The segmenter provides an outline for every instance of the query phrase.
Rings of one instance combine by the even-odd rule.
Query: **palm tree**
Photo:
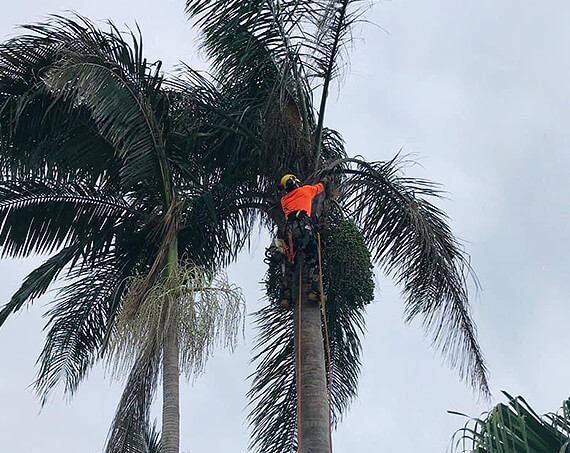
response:
[[[514,397],[503,391],[508,400],[506,404],[501,403],[497,405],[489,412],[467,422],[464,427],[456,432],[452,439],[450,451],[464,453],[566,453],[570,447],[570,400],[564,401],[561,410],[557,413],[550,413],[540,416],[532,408],[522,396]]]
[[[187,12],[202,31],[202,43],[212,67],[214,91],[223,99],[224,115],[203,118],[204,127],[212,130],[207,143],[211,159],[229,164],[224,170],[258,210],[262,224],[281,235],[284,225],[276,182],[284,173],[294,173],[306,182],[314,182],[324,175],[331,176],[334,184],[316,221],[322,237],[323,275],[328,297],[324,324],[318,307],[308,303],[297,268],[291,293],[297,295],[294,312],[282,310],[277,303],[277,284],[283,267],[270,257],[266,292],[271,303],[258,313],[257,368],[250,393],[251,404],[252,448],[265,453],[291,451],[328,453],[331,447],[330,428],[342,417],[356,393],[360,362],[360,339],[365,323],[365,306],[373,298],[372,262],[376,263],[402,287],[407,322],[418,318],[453,368],[458,370],[461,378],[485,395],[489,393],[486,368],[469,312],[467,280],[472,274],[466,255],[449,228],[445,214],[428,200],[441,195],[438,186],[428,181],[403,177],[406,160],[400,156],[380,163],[348,157],[341,134],[324,126],[330,84],[338,74],[351,41],[352,26],[361,19],[367,4],[354,0],[252,0],[186,0]]]
[[[235,255],[247,239],[248,206],[240,206],[240,195],[229,191],[223,176],[210,161],[196,126],[201,115],[202,79],[187,67],[178,78],[168,81],[160,74],[160,63],[151,63],[144,59],[141,34],[123,34],[111,24],[105,32],[86,19],[53,16],[47,23],[24,26],[26,33],[0,45],[0,245],[3,257],[26,257],[37,253],[52,255],[28,276],[11,299],[0,311],[0,323],[48,290],[57,281],[60,285],[53,307],[48,311],[47,338],[39,360],[39,370],[35,387],[42,400],[61,382],[66,393],[74,393],[94,363],[105,356],[119,371],[130,370],[107,444],[106,452],[145,452],[144,435],[158,376],[162,371],[163,405],[161,452],[179,452],[179,409],[178,392],[180,369],[188,374],[200,372],[215,343],[233,347],[240,327],[242,308],[240,292],[217,274]]]

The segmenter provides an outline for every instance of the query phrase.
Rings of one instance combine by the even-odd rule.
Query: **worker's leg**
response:
[[[282,267],[282,281],[280,303],[281,307],[287,309],[292,306],[292,297],[293,273],[294,265],[290,264],[284,260]]]
[[[308,278],[308,298],[312,300],[318,300],[320,297],[320,286],[318,258],[318,252],[316,240],[311,231],[311,234],[307,241],[304,251],[305,251],[305,259],[307,264]]]

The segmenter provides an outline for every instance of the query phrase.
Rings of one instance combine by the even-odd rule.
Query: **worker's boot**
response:
[[[312,269],[309,274],[309,290],[307,296],[308,300],[312,301],[319,302],[321,298],[320,289],[320,285],[318,273],[317,269]],[[326,295],[324,299],[326,301]]]

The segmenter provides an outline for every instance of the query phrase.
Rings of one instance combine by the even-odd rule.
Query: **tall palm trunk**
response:
[[[331,444],[329,420],[329,404],[327,384],[325,369],[325,359],[320,308],[319,303],[309,300],[306,295],[307,291],[307,273],[303,272],[301,288],[299,292],[299,275],[297,275],[295,314],[296,361],[298,404],[298,436],[300,453],[331,453]],[[302,299],[299,304],[299,295]]]
[[[166,307],[173,302],[172,300],[165,303],[166,310],[170,311],[167,330],[165,334],[163,346],[163,392],[162,425],[161,453],[179,453],[180,435],[179,383],[179,347],[178,314],[177,307]],[[177,240],[170,245],[168,256],[167,271],[170,272],[177,266]]]

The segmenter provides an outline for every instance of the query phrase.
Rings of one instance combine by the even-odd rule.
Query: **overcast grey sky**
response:
[[[494,403],[501,400],[500,389],[525,396],[540,413],[557,409],[570,392],[570,367],[567,344],[570,315],[570,217],[568,203],[570,156],[570,5],[567,1],[493,0],[395,0],[376,3],[368,18],[380,27],[364,26],[339,95],[334,96],[326,122],[343,133],[350,153],[376,160],[391,158],[400,148],[416,156],[421,164],[409,170],[411,174],[442,182],[450,197],[440,205],[449,213],[454,230],[464,241],[483,289],[473,300],[473,314],[479,328],[479,337],[490,368]],[[402,305],[397,290],[380,275],[376,302],[369,308],[359,397],[334,437],[335,453],[364,453],[369,451],[444,453],[452,434],[464,421],[445,412],[455,410],[476,415],[490,406],[479,402],[433,351],[417,326],[403,326]],[[0,453],[100,453],[120,392],[120,384],[110,384],[101,369],[95,369],[71,403],[64,402],[58,393],[42,412],[29,387],[43,339],[41,314],[49,296],[7,322],[0,332]],[[255,332],[248,325],[245,342],[233,356],[222,350],[208,365],[206,374],[193,385],[185,385],[182,394],[182,452],[245,453],[248,439],[244,421],[251,340]],[[109,18],[119,25],[138,23],[143,31],[148,59],[162,59],[168,69],[179,60],[197,63],[195,37],[183,15],[183,0],[146,1],[24,0],[12,2],[3,1],[0,19],[0,40],[16,33],[15,25],[37,21],[47,14],[72,9],[95,20]],[[231,279],[244,288],[250,313],[260,306],[263,250],[268,238],[261,237],[230,271]],[[7,301],[25,275],[41,260],[0,261],[0,304]]]

